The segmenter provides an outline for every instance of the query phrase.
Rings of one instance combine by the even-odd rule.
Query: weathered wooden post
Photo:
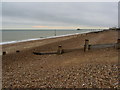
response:
[[[89,40],[87,39],[85,39],[84,51],[88,51],[89,49]]]
[[[17,50],[16,49],[16,53],[19,53],[21,51]]]
[[[2,55],[6,55],[8,53],[5,51],[3,51]]]
[[[117,42],[117,49],[120,49],[120,39],[118,39]]]
[[[60,44],[58,47],[57,54],[62,54],[63,52],[62,46]]]
[[[91,45],[88,45],[88,50],[92,49],[91,48]]]
[[[117,43],[120,43],[120,39],[119,40],[118,38]]]

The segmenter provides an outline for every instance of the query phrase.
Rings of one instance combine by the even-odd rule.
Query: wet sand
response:
[[[3,72],[2,77],[3,81],[2,86],[3,84],[3,88],[118,88],[118,83],[119,85],[118,78],[118,50],[113,47],[109,48],[106,48],[92,49],[86,52],[84,52],[83,48],[85,39],[89,39],[90,44],[92,45],[99,44],[103,44],[116,43],[118,38],[118,32],[116,31],[110,30],[112,31],[107,31],[96,33],[92,33],[79,35],[75,35],[58,38],[42,40],[39,40],[21,43],[5,45],[3,45],[3,51],[7,51],[8,53],[2,57],[2,68]],[[35,52],[48,52],[57,51],[57,49],[58,45],[62,45],[63,49],[72,49],[79,48],[78,50],[74,50],[70,52],[64,53],[60,55],[55,54],[43,55],[36,55],[32,53]],[[16,53],[16,50],[20,50],[21,51]]]

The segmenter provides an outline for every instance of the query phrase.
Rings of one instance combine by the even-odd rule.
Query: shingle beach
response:
[[[3,45],[2,47],[3,51],[7,51],[6,55],[2,55],[2,87],[5,88],[119,88],[118,65],[118,52],[119,50],[113,47],[103,48],[93,48],[86,52],[83,50],[85,39],[88,39],[90,44],[92,45],[99,44],[107,44],[116,43],[118,38],[118,31],[112,30],[108,30],[110,31],[105,31],[97,33],[81,34],[62,37],[48,39],[31,41],[12,44]],[[63,50],[64,49],[73,49],[80,48],[77,50],[73,50],[69,52],[64,53],[60,55],[54,54],[40,55],[36,55],[32,53],[35,52],[50,52],[57,51],[58,45],[62,45]]]

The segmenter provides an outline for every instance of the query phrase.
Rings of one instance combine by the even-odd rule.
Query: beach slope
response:
[[[42,40],[38,40],[7,45],[3,45],[2,50],[8,52],[7,54],[2,56],[2,70],[3,88],[118,88],[118,83],[119,85],[118,78],[118,50],[113,47],[101,48],[92,48],[88,51],[84,53],[84,47],[85,39],[88,39],[90,44],[92,45],[101,44],[113,44],[117,42],[118,36],[118,31],[110,30],[106,31],[100,32],[95,33],[81,34],[62,37]],[[60,55],[56,54],[38,55],[33,54],[33,52],[56,52],[58,47],[58,45],[62,45],[62,48],[68,51]]]

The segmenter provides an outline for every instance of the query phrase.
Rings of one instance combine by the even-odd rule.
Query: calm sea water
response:
[[[94,31],[99,31],[94,29],[94,30],[87,29],[77,30],[65,30],[61,29],[63,30],[2,30],[2,42],[5,42],[16,41],[29,39],[40,38],[44,38],[54,36],[64,35],[78,33],[83,33],[91,31],[91,32]]]

